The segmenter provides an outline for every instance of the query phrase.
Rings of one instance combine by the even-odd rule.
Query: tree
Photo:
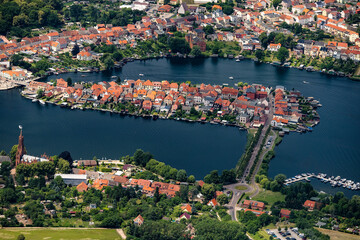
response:
[[[214,186],[211,184],[209,184],[205,183],[202,188],[202,194],[205,196],[206,200],[211,200],[213,198],[216,191]]]
[[[204,178],[204,182],[207,183],[211,183],[218,184],[220,182],[220,178],[218,174],[218,171],[216,170],[214,170],[209,173],[211,174],[206,175]]]
[[[282,47],[277,51],[276,56],[278,60],[279,58],[279,61],[283,63],[289,56],[289,50],[287,49],[288,48]]]
[[[196,180],[194,175],[190,175],[187,180],[188,183],[195,183]]]
[[[122,223],[122,219],[118,216],[112,216],[105,218],[101,223],[101,227],[110,228],[116,228],[120,227],[121,223]]]
[[[69,162],[61,158],[60,158],[57,164],[57,165],[59,172],[63,173],[67,174],[65,173],[69,173],[71,172],[71,168],[70,167]]]
[[[0,170],[0,174],[5,177],[9,177],[10,175],[11,167],[11,163],[6,161],[2,163],[1,166]]]
[[[277,181],[278,184],[283,185],[284,181],[285,183],[286,177],[284,174],[279,174],[275,176],[274,180]]]
[[[206,35],[214,34],[214,32],[215,32],[213,27],[211,26],[213,25],[208,25],[204,27],[203,30],[204,31]]]
[[[25,236],[23,234],[19,234],[21,235],[18,235],[17,240],[25,240]]]
[[[82,5],[76,5],[74,4],[70,6],[70,16],[75,22],[79,21],[81,16],[83,16],[83,15],[82,11],[83,13]]]
[[[221,182],[224,184],[235,183],[236,181],[236,174],[234,170],[223,170],[222,174],[220,178],[221,178]]]
[[[4,189],[0,189],[0,202],[3,203],[15,203],[17,199],[16,193],[15,193],[14,189],[10,188],[2,188]]]
[[[60,154],[58,156],[59,160],[61,158],[69,162],[69,165],[72,169],[73,160],[70,153],[71,152],[65,151]]]
[[[229,201],[228,197],[224,194],[222,194],[218,196],[217,199],[217,200],[220,204],[222,206],[228,203]]]
[[[49,69],[50,65],[50,63],[45,59],[43,59],[35,63],[34,69],[33,70],[37,72],[43,71],[47,71]]]
[[[75,44],[71,52],[72,56],[76,56],[80,51],[80,49],[78,45],[76,44]],[[73,4],[72,6],[74,6]]]
[[[38,89],[36,98],[39,99],[43,97],[44,95],[44,90],[42,89]]]
[[[231,15],[233,12],[234,11],[232,6],[226,5],[225,7],[224,5],[223,12],[223,13],[227,15]]]
[[[7,156],[7,154],[3,149],[0,153],[0,156]]]
[[[187,179],[187,174],[185,170],[184,169],[180,169],[177,173],[177,177],[176,175],[177,180],[181,182],[185,182]]]
[[[258,60],[262,60],[264,58],[265,54],[263,50],[258,49],[258,50],[255,51],[255,56]]]
[[[68,86],[72,86],[72,78],[70,77],[68,77],[66,81],[67,81]]]
[[[202,55],[202,51],[201,53],[200,47],[196,46],[194,46],[190,53],[192,55],[196,57],[201,57]]]
[[[269,39],[266,33],[267,32],[264,32],[260,34],[259,38],[261,45],[264,49],[266,49],[269,43]]]
[[[280,4],[281,4],[282,0],[273,0],[272,5],[273,3],[274,8],[277,9]]]
[[[186,42],[184,38],[174,37],[169,39],[169,46],[172,52],[175,53],[188,54],[191,50],[189,45],[188,42]]]
[[[113,53],[113,57],[116,61],[120,61],[123,57],[121,53],[118,51],[117,51]]]
[[[10,158],[14,165],[15,165],[15,160],[17,151],[18,145],[14,145],[11,149],[9,155]]]
[[[60,191],[64,189],[66,185],[61,177],[62,176],[57,176],[56,178],[52,180],[50,184],[50,188],[54,189],[56,191]]]
[[[157,186],[154,194],[154,198],[153,198],[155,203],[159,202],[160,200],[159,188]]]
[[[107,55],[103,60],[104,65],[107,71],[108,70],[109,70],[113,68],[114,66],[114,62],[113,58],[109,55]]]

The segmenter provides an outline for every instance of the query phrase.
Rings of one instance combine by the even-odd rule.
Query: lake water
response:
[[[92,159],[94,155],[99,158],[118,159],[122,156],[131,155],[139,148],[152,153],[158,161],[162,161],[178,169],[185,169],[189,174],[193,174],[200,179],[212,170],[216,169],[220,170],[232,168],[242,154],[246,140],[246,131],[239,132],[238,128],[195,123],[190,123],[166,120],[155,120],[116,115],[97,111],[86,111],[63,109],[54,105],[43,106],[21,97],[18,90],[0,92],[0,148],[9,152],[13,144],[17,144],[19,132],[18,125],[23,125],[23,132],[28,153],[39,156],[45,152],[49,155],[59,154],[65,150],[69,151],[74,159]]]
[[[91,111],[72,111],[53,106],[40,106],[20,97],[16,89],[0,93],[0,149],[9,149],[17,140],[18,133],[17,124],[24,124],[25,143],[30,153],[39,154],[46,152],[50,154],[58,154],[64,150],[70,151],[75,158],[89,158],[93,156],[113,158],[132,153],[138,148],[152,152],[158,160],[163,161],[177,168],[183,168],[200,178],[213,169],[225,169],[234,167],[244,148],[247,135],[235,128],[209,125],[203,125],[161,120],[156,121],[117,116]],[[268,86],[282,85],[289,89],[298,89],[306,96],[312,96],[324,105],[319,110],[321,122],[312,133],[303,134],[293,133],[286,136],[280,146],[276,148],[276,156],[270,164],[269,175],[272,177],[279,173],[283,173],[290,177],[306,172],[322,172],[331,175],[339,175],[345,178],[360,182],[360,153],[359,142],[360,128],[359,124],[360,109],[357,105],[360,101],[360,83],[344,78],[329,76],[315,72],[311,73],[294,69],[277,68],[267,64],[261,64],[246,60],[239,63],[234,60],[220,59],[162,59],[146,61],[135,61],[124,66],[122,70],[110,73],[63,74],[62,78],[72,77],[73,81],[109,81],[112,75],[119,76],[123,79],[139,79],[139,73],[145,74],[143,79],[216,84],[228,83],[230,86],[238,82],[258,83]],[[315,181],[314,185],[317,189],[332,193],[341,190],[349,194],[355,193],[338,188],[334,189],[329,186]],[[60,76],[53,76],[48,79],[53,79]],[[228,80],[231,75],[235,80]],[[310,83],[304,85],[303,80]]]

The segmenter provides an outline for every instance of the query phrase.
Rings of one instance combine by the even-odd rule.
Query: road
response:
[[[261,165],[263,158],[265,154],[268,150],[262,154],[250,180],[250,183],[247,183],[246,180],[247,176],[250,174],[250,170],[252,167],[260,149],[262,143],[267,131],[271,124],[272,118],[273,120],[274,109],[272,101],[273,101],[273,97],[270,93],[269,98],[269,112],[268,116],[261,133],[258,141],[253,151],[248,165],[245,170],[238,182],[233,184],[224,186],[227,191],[229,190],[233,192],[233,196],[229,202],[226,206],[228,207],[230,216],[231,216],[232,220],[237,221],[236,211],[238,210],[237,203],[239,199],[243,193],[251,192],[252,193],[250,197],[251,198],[257,195],[259,191],[259,187],[255,182],[255,177]],[[235,188],[238,186],[243,186],[247,188],[246,190],[239,190]],[[275,138],[272,143],[274,145]]]

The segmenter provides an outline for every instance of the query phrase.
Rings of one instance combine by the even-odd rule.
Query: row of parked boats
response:
[[[310,182],[310,178],[313,177],[318,179],[322,182],[326,183],[330,183],[332,187],[341,187],[345,188],[349,190],[360,190],[360,182],[354,182],[353,180],[349,180],[345,178],[341,178],[340,176],[327,176],[327,174],[321,173],[316,174],[312,173],[303,173],[301,174],[296,176],[285,180],[285,185],[289,185],[289,184],[304,180]]]
[[[47,103],[43,100],[39,100],[35,98],[35,99],[32,100],[32,102],[39,102],[41,105],[45,105]]]
[[[351,190],[360,190],[360,182],[354,182],[353,180],[349,180],[345,178],[341,178],[340,176],[333,177],[335,176],[327,176],[326,174],[320,173],[316,176],[321,181],[325,183],[330,183],[332,187],[342,187]]]

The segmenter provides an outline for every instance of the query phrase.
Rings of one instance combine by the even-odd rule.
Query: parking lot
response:
[[[285,229],[281,229],[280,233],[278,230],[279,229],[266,229],[267,234],[271,235],[274,239],[289,240],[302,240],[304,236],[300,233],[299,233],[297,228],[291,228],[293,229],[288,229],[288,231],[285,231]]]

